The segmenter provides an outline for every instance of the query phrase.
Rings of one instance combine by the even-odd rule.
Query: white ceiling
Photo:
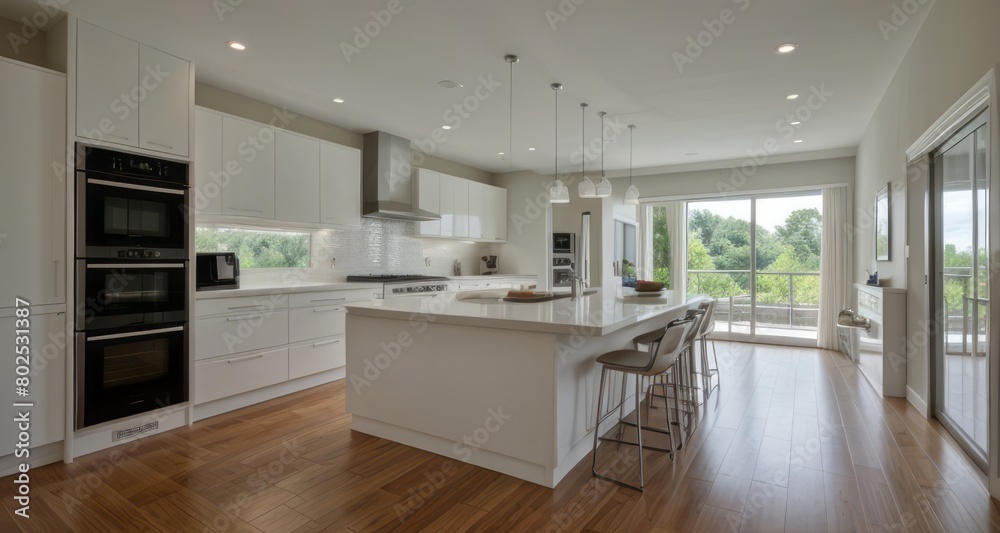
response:
[[[636,168],[738,159],[775,138],[780,156],[856,147],[883,93],[931,5],[927,3],[885,41],[879,21],[892,22],[894,0],[420,0],[336,1],[186,0],[72,0],[64,9],[100,26],[196,61],[198,80],[363,133],[380,129],[415,140],[429,139],[449,108],[473,95],[481,75],[503,84],[435,148],[436,155],[496,173],[514,169],[553,170],[554,125],[552,81],[566,85],[559,95],[559,170],[577,169],[581,132],[580,102],[589,102],[586,126],[588,139],[600,137],[598,111],[608,111],[608,123],[635,124],[634,163]],[[681,52],[726,8],[734,19],[681,74],[672,55]],[[783,117],[804,105],[813,87],[833,94],[793,135],[805,141],[796,145],[775,127]],[[346,60],[341,43],[353,44],[356,30],[378,25],[372,13],[394,5],[401,9],[359,53]],[[497,152],[508,152],[509,66],[502,58],[510,52],[522,58],[514,68],[513,163],[501,159]],[[628,168],[628,134],[607,146],[607,169]],[[0,0],[0,13],[17,14],[37,10],[29,0]],[[576,9],[553,29],[545,12],[558,13],[561,6]],[[784,57],[773,51],[782,42],[799,43],[799,50]],[[234,52],[225,45],[233,39],[247,44],[246,52]],[[446,90],[436,84],[447,78],[465,86]],[[797,102],[784,100],[790,92],[803,95]],[[345,98],[345,104],[331,103],[333,97]]]

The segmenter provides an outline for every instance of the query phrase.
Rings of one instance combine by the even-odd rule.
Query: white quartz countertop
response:
[[[603,336],[628,326],[670,313],[676,313],[689,304],[673,302],[666,296],[656,298],[620,296],[610,291],[599,290],[594,294],[575,298],[566,298],[540,303],[504,302],[500,299],[458,299],[454,293],[425,297],[411,297],[347,304],[348,315],[355,315],[404,320],[425,320],[437,323],[529,331],[567,335]]]
[[[197,300],[253,296],[260,296],[272,294],[285,294],[320,291],[364,289],[382,290],[382,283],[346,282],[322,283],[302,283],[276,286],[272,283],[263,285],[241,284],[240,289],[229,289],[206,291],[198,291],[194,294]]]

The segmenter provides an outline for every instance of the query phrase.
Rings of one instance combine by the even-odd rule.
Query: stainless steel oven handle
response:
[[[176,326],[178,327],[165,328],[161,329],[131,332],[98,336],[86,338],[87,342],[118,339],[133,337],[147,336],[165,333],[168,333],[184,331],[185,327],[183,326]]]
[[[182,263],[138,263],[134,264],[124,263],[90,263],[85,267],[89,269],[169,269],[183,268],[186,266]]]
[[[119,188],[159,193],[179,195],[182,196],[186,193],[182,190],[155,187],[135,184],[130,184],[91,178],[87,180],[87,184],[93,184]]]

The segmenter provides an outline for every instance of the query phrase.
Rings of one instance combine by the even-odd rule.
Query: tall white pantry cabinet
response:
[[[63,163],[66,156],[66,79],[64,74],[0,57],[0,122],[12,131],[0,145],[0,182],[3,188],[0,197],[0,344],[4,356],[0,363],[0,469],[7,469],[11,463],[23,461],[13,457],[19,432],[14,422],[15,402],[35,404],[30,410],[30,451],[64,439],[66,390],[65,279],[66,175]],[[19,362],[15,358],[15,346],[25,344],[16,337],[27,337],[30,358],[26,398],[16,394],[15,379]],[[28,317],[17,317],[15,298],[29,302]]]

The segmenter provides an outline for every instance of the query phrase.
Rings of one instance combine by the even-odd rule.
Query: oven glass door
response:
[[[77,256],[92,258],[132,258],[127,249],[141,249],[147,252],[139,257],[162,259],[184,259],[186,254],[185,247],[187,239],[185,204],[187,192],[182,188],[166,188],[142,184],[142,179],[131,182],[116,181],[100,174],[78,172],[78,243]]]
[[[77,260],[77,285],[79,292],[77,300],[77,329],[91,331],[125,327],[157,325],[186,322],[188,317],[187,308],[187,273],[185,262],[167,263],[99,263]]]
[[[559,253],[570,254],[574,253],[574,235],[571,233],[555,233],[553,236],[553,253]]]
[[[553,287],[571,287],[572,285],[573,270],[566,268],[553,268]]]
[[[82,362],[77,367],[77,402],[76,425],[77,429],[187,401],[187,326],[175,327],[105,335],[77,334],[77,353],[82,355]]]

